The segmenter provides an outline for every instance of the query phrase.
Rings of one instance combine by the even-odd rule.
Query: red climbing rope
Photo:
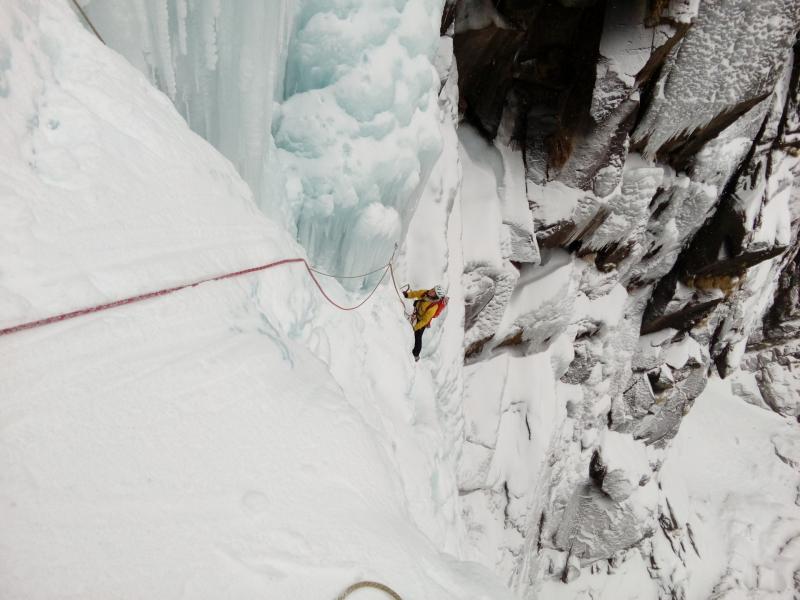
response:
[[[330,298],[324,290],[315,275],[314,272],[308,263],[305,263],[309,274],[312,279],[326,300],[331,304],[337,308],[344,311],[351,311],[359,308],[365,304],[373,295],[385,277],[387,271],[390,269],[391,263],[385,267],[382,276],[376,285],[363,301],[356,305],[351,307],[343,307]]]
[[[375,270],[360,276],[365,276],[383,270],[383,274],[378,282],[363,301],[353,307],[345,307],[334,301],[324,290],[314,273],[333,277],[314,268],[303,258],[288,258],[242,270],[228,273],[173,287],[134,296],[115,301],[60,314],[45,318],[17,325],[0,330],[0,336],[6,335],[89,314],[169,294],[205,283],[222,280],[266,270],[272,268],[291,263],[303,263],[313,281],[326,300],[338,309],[345,311],[351,311],[361,307],[372,297],[385,277],[387,272],[392,270],[393,253],[389,263]],[[394,280],[393,270],[392,279]]]

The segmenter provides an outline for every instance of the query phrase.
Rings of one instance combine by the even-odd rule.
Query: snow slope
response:
[[[434,384],[427,368],[414,369],[408,355],[411,339],[392,291],[385,287],[362,314],[342,314],[325,305],[303,271],[290,266],[249,277],[201,285],[166,297],[0,338],[0,582],[5,598],[329,598],[360,577],[383,580],[406,597],[509,598],[486,570],[442,553],[458,525],[440,533],[427,528],[451,496],[437,470],[437,448],[443,427],[431,393]],[[17,2],[0,8],[3,63],[0,132],[3,191],[0,201],[0,289],[2,326],[302,253],[302,249],[255,208],[248,189],[230,164],[188,128],[167,100],[127,63],[85,32],[65,4]],[[331,293],[343,301],[355,300],[331,281]],[[378,365],[397,364],[395,375]]]
[[[675,597],[690,600],[755,598],[762,599],[791,598],[797,591],[800,560],[800,506],[796,501],[800,490],[800,448],[795,425],[780,416],[745,403],[731,392],[729,383],[713,378],[684,421],[669,450],[658,460],[664,464],[657,476],[663,496],[658,532],[644,543],[643,551],[634,550],[609,561],[601,561],[568,585],[553,579],[543,581],[537,597],[554,599],[639,600]]]
[[[728,382],[713,378],[688,416],[666,457],[660,480],[677,526],[674,536],[684,548],[687,600],[711,598],[740,598],[744,593],[760,598],[785,598],[800,588],[800,443],[795,423],[775,413],[752,406],[734,395]]]

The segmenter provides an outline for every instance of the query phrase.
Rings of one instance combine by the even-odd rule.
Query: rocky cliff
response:
[[[710,377],[730,378],[740,399],[793,420],[800,412],[799,271],[800,185],[798,93],[800,5],[790,0],[555,1],[459,0],[445,7],[442,31],[452,36],[458,74],[461,143],[469,155],[462,193],[471,194],[467,171],[475,162],[499,161],[494,180],[506,205],[514,188],[512,173],[523,173],[527,223],[503,215],[504,233],[495,251],[465,262],[466,439],[460,486],[477,545],[517,588],[558,591],[542,581],[572,582],[589,573],[568,597],[599,597],[608,580],[591,577],[620,570],[621,558],[637,554],[662,598],[696,597],[685,556],[693,531],[670,511],[671,494],[661,474],[671,443]],[[533,355],[549,362],[554,381],[519,383]],[[553,394],[567,400],[564,414],[546,408]],[[484,243],[465,231],[464,248]],[[739,587],[716,584],[713,598]],[[532,398],[519,405],[520,387]],[[787,541],[786,556],[798,557]],[[749,589],[767,593],[757,581]],[[791,580],[779,589],[791,594]]]

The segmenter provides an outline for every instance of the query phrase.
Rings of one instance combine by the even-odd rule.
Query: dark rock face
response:
[[[459,88],[460,94],[460,101],[473,122],[491,139],[496,136],[501,119],[506,96],[513,83],[514,58],[524,41],[524,32],[504,29],[491,25],[483,29],[454,35],[454,50],[460,70]]]
[[[498,3],[498,11],[511,25],[511,29],[501,29],[494,25],[478,30],[455,32],[454,51],[460,70],[459,91],[465,115],[490,138],[495,138],[509,95],[518,105],[514,129],[514,141],[523,148],[528,175],[535,181],[545,181],[550,170],[560,171],[568,161],[578,138],[587,136],[592,129],[588,110],[593,90],[599,40],[602,30],[604,2],[507,2]]]
[[[645,315],[640,332],[643,334],[651,333],[668,328],[673,328],[679,331],[689,331],[702,320],[708,317],[712,311],[723,299],[715,299],[707,301],[691,304],[679,310],[656,317]]]
[[[759,341],[761,343],[772,341],[782,341],[794,337],[798,331],[797,324],[800,320],[800,254],[796,245],[794,249],[781,272],[773,303],[766,315],[764,321],[763,334]]]
[[[788,339],[795,336],[797,329],[794,324],[800,319],[800,246],[798,242],[798,225],[796,220],[793,224],[793,243],[785,255],[772,304],[765,316],[763,323],[763,333],[759,341],[771,341]],[[800,150],[800,36],[793,49],[793,67],[786,101],[781,119],[778,125],[775,138],[769,141],[772,150],[784,150],[796,156]],[[767,159],[764,165],[764,170],[771,171],[774,167],[772,161]],[[760,171],[753,174],[752,179],[758,178]]]
[[[663,85],[704,87],[680,70],[698,71],[699,51],[729,25],[719,22],[721,5],[702,6],[694,23],[685,18],[688,2],[497,2],[493,21],[478,29],[459,27],[458,11],[469,10],[470,1],[455,2],[455,48],[463,113],[488,138],[494,138],[503,119],[514,123],[511,143],[522,147],[538,245],[543,248],[562,248],[590,261],[598,272],[619,281],[630,291],[651,288],[641,319],[641,335],[672,328],[709,344],[709,356],[721,375],[729,373],[733,347],[745,333],[735,322],[741,318],[749,271],[759,265],[785,259],[797,244],[796,234],[789,243],[758,238],[761,216],[753,219],[754,194],[763,194],[775,172],[775,152],[796,152],[798,61],[782,90],[775,87],[781,70],[770,67],[762,79],[743,78],[741,97],[712,113],[714,103],[701,106],[709,116],[705,123],[658,143],[655,162],[678,170],[648,198],[630,164],[629,151],[646,150],[664,115],[676,110],[663,99]],[[788,33],[800,23],[800,11],[782,7],[781,22],[769,31],[772,52],[764,61],[781,66]],[[521,329],[496,340],[488,329],[468,347],[468,357],[477,357],[486,346],[516,348],[528,352],[538,348]],[[505,301],[478,289],[468,296],[467,328],[479,323],[488,309],[496,323]],[[547,183],[555,181],[584,194],[557,221],[546,218],[549,203]],[[597,362],[585,345],[575,342],[575,357],[563,381],[582,385]],[[779,309],[786,304],[789,285],[779,289],[762,337],[765,341],[776,335]],[[749,137],[753,142],[738,154],[730,152],[732,141]],[[620,37],[649,41],[650,47],[619,46]],[[755,32],[743,28],[734,33],[746,48]],[[649,210],[631,214],[631,203],[649,201]],[[622,172],[630,173],[627,186]]]
[[[707,380],[707,365],[697,360],[692,360],[680,369],[672,371],[667,365],[663,365],[669,372],[668,378],[652,380],[652,372],[643,373],[634,371],[633,376],[635,383],[624,393],[625,413],[617,430],[632,433],[635,439],[642,439],[647,445],[654,444],[663,446],[677,434],[682,417],[688,412],[694,399],[702,392]],[[616,429],[616,423],[612,421],[612,427]],[[621,416],[617,415],[614,420]]]
[[[685,170],[690,164],[692,159],[702,148],[706,143],[715,138],[723,131],[754,107],[765,100],[770,94],[764,94],[739,103],[716,116],[706,125],[695,130],[690,134],[681,135],[663,144],[656,153],[656,157],[661,161],[674,167],[679,170]],[[644,150],[646,137],[632,146],[637,150]]]
[[[569,255],[577,285],[564,288],[563,303],[537,311],[521,328],[496,329],[512,299],[530,279],[530,272],[477,274],[467,300],[468,362],[472,364],[506,352],[514,356],[541,353],[552,341],[568,337],[573,347],[556,376],[581,398],[568,400],[576,472],[537,482],[549,495],[537,532],[537,556],[549,556],[548,574],[572,582],[584,567],[632,547],[649,548],[645,541],[656,529],[656,515],[670,512],[612,498],[603,491],[607,470],[597,450],[595,430],[607,428],[651,450],[669,445],[714,370],[724,378],[742,367],[753,372],[762,406],[788,416],[800,416],[800,194],[798,187],[800,140],[800,4],[777,0],[773,2],[654,0],[611,1],[503,0],[492,2],[492,19],[467,27],[457,16],[476,1],[456,2],[455,53],[459,68],[462,117],[487,137],[520,149],[524,157],[526,191],[542,256]],[[612,289],[625,290],[624,317],[612,325],[572,313],[570,293],[587,302],[609,295]],[[651,576],[674,597],[683,597],[683,586],[652,567]],[[678,527],[673,519],[660,525],[667,540]],[[512,123],[510,141],[501,137],[506,124]]]
[[[600,197],[604,197],[612,193],[618,179],[611,181],[596,181],[599,171],[610,166],[621,168],[627,151],[628,132],[632,129],[639,106],[639,101],[628,98],[623,101],[618,108],[601,121],[592,124],[572,133],[571,150],[569,155],[557,169],[551,169],[553,178],[571,187],[586,190],[592,190]]]

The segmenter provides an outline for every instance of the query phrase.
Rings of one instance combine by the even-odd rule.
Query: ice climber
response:
[[[415,343],[412,351],[415,361],[419,361],[422,343],[422,337],[425,330],[431,323],[434,318],[438,317],[447,305],[448,299],[442,286],[438,285],[431,289],[411,290],[404,290],[403,295],[407,298],[415,299],[414,306],[414,311],[412,315],[412,324],[415,334]]]

